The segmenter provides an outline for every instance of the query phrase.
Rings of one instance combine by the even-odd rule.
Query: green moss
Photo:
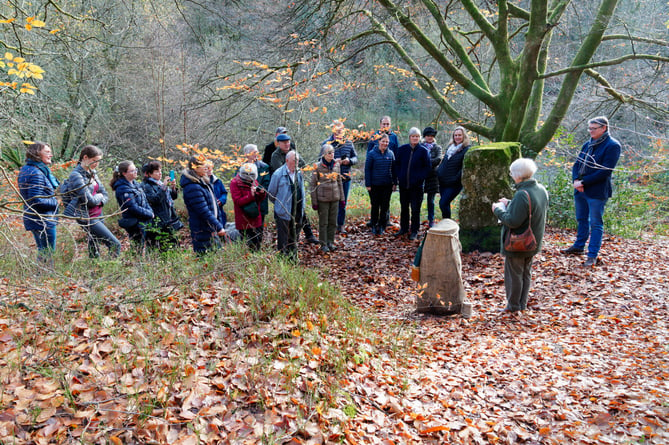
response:
[[[459,237],[463,252],[471,252],[477,250],[483,252],[491,252],[496,253],[500,251],[501,226],[497,225],[498,226],[491,226],[475,229],[468,229],[460,228]]]
[[[487,161],[497,165],[510,165],[513,161],[521,157],[520,142],[497,142],[475,147],[473,147],[467,153],[464,160],[464,168],[471,167],[476,163],[479,156],[483,156]]]

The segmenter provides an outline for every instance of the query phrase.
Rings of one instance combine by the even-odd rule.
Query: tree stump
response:
[[[461,248],[458,236],[459,227],[456,222],[450,219],[443,219],[428,231],[422,250],[422,254],[420,262],[420,276],[419,281],[424,287],[417,299],[417,312],[444,315],[461,313],[468,317],[471,313],[471,305],[465,302],[465,290],[462,282],[461,271],[462,264],[460,255]]]
[[[501,197],[513,198],[512,182],[509,173],[509,165],[521,156],[520,144],[516,142],[501,142],[473,148],[468,151],[464,158],[462,179],[463,189],[459,207],[460,235],[460,240],[463,252],[470,252],[476,250],[490,252],[499,252],[501,228],[491,210],[492,203],[497,202]]]

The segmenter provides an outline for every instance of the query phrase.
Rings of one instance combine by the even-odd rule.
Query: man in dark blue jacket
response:
[[[420,222],[420,211],[423,199],[423,189],[425,180],[432,169],[430,155],[426,147],[420,143],[421,133],[418,128],[412,127],[409,131],[409,143],[399,147],[396,152],[396,167],[400,196],[401,211],[400,218],[400,229],[398,237],[410,231],[409,240],[417,239]]]
[[[609,124],[607,118],[603,116],[592,118],[588,123],[588,130],[590,134],[590,140],[584,144],[572,169],[572,174],[576,217],[577,221],[577,235],[576,240],[572,246],[561,251],[564,254],[572,254],[579,255],[584,253],[585,244],[589,239],[587,259],[583,266],[590,267],[596,265],[603,235],[603,215],[606,202],[612,195],[612,173],[619,159],[621,152],[621,146],[619,142],[610,136],[608,129]]]

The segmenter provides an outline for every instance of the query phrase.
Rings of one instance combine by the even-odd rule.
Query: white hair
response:
[[[410,136],[414,134],[416,134],[419,136],[421,136],[421,132],[419,128],[415,127],[413,127],[408,131],[408,135]]]
[[[257,145],[253,144],[248,144],[243,147],[243,153],[246,155],[250,154],[250,153],[258,151],[258,149]]]
[[[510,173],[513,179],[519,181],[525,180],[530,178],[534,175],[537,170],[537,166],[535,162],[531,159],[527,158],[519,158],[512,162],[509,168]]]

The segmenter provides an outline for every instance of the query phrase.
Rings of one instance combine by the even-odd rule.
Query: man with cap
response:
[[[280,134],[286,134],[287,132],[286,127],[281,126],[276,129],[275,133],[275,137],[273,141],[266,145],[264,151],[262,160],[265,164],[270,165],[271,161],[271,157],[274,152],[278,147],[278,143],[276,137]],[[290,145],[293,150],[297,149],[296,148],[293,142],[291,142]]]
[[[431,170],[425,181],[424,190],[427,195],[427,201],[428,223],[431,228],[434,224],[434,219],[435,209],[434,200],[436,195],[439,190],[439,181],[436,170],[442,159],[442,147],[436,143],[435,138],[437,134],[437,130],[429,126],[423,130],[423,144],[428,150],[430,154],[431,166]]]
[[[278,148],[272,153],[269,165],[270,165],[270,172],[272,173],[285,164],[286,156],[289,151],[296,151],[294,144],[292,143],[290,135],[285,133],[281,133],[276,136],[277,146]],[[302,158],[299,158],[299,167],[302,168],[306,165]]]
[[[590,267],[595,266],[603,237],[603,215],[606,202],[612,195],[612,173],[619,159],[621,152],[621,146],[619,142],[610,136],[608,128],[609,124],[608,119],[602,115],[588,120],[589,141],[584,144],[572,169],[575,209],[577,224],[577,234],[575,242],[571,247],[561,250],[561,253],[569,255],[580,255],[584,254],[585,245],[589,238],[587,258],[583,266]]]
[[[278,147],[272,155],[270,166],[270,170],[273,176],[275,172],[285,165],[288,153],[290,152],[297,153],[293,145],[291,148],[291,136],[285,133],[281,133],[276,136]],[[299,219],[298,229],[300,226],[304,232],[307,242],[314,244],[319,244],[318,240],[314,235],[309,220],[305,217]],[[304,160],[300,156],[297,156],[299,169],[303,168],[306,165]]]

